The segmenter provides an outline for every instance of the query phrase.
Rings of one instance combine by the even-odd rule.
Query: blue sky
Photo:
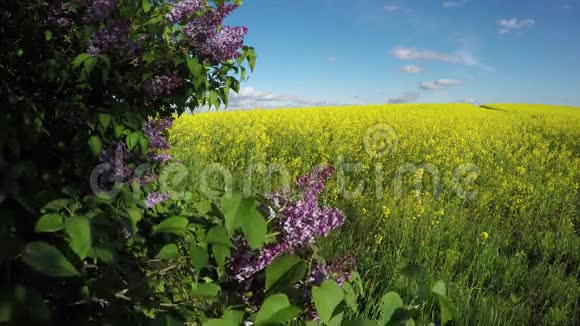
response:
[[[249,80],[243,83],[241,93],[232,99],[233,106],[252,107],[285,105],[304,106],[328,104],[350,104],[412,102],[425,103],[474,101],[478,103],[506,102],[563,104],[580,106],[580,0],[415,0],[397,1],[375,0],[248,0],[225,22],[230,25],[245,25],[250,29],[245,43],[254,46],[258,54],[257,66]]]

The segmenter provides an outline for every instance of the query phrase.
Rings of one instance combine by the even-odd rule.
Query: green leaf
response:
[[[195,297],[216,297],[220,294],[221,289],[219,285],[215,283],[193,283],[192,286],[191,295]]]
[[[148,151],[149,147],[149,140],[146,138],[144,137],[139,140],[139,145],[143,154],[146,155]]]
[[[319,316],[322,322],[327,323],[330,321],[334,314],[334,312],[338,305],[343,301],[344,297],[344,293],[342,289],[332,280],[325,280],[320,286],[316,286],[312,288],[312,295],[315,306]]]
[[[216,244],[212,246],[212,253],[221,272],[224,269],[226,261],[230,254],[230,249],[227,247],[222,245]]]
[[[99,113],[98,115],[98,119],[102,127],[106,130],[110,124],[112,119],[111,115],[109,114],[103,113]]]
[[[441,315],[441,325],[444,325],[450,321],[457,318],[458,315],[457,310],[453,303],[445,296],[443,296],[437,293],[435,293],[435,295],[438,301],[440,307]]]
[[[150,11],[152,6],[150,0],[142,0],[142,7],[144,12],[147,13]]]
[[[265,291],[269,290],[279,279],[287,273],[296,265],[301,262],[300,258],[294,255],[287,255],[280,257],[276,258],[266,269],[266,276]]]
[[[345,294],[345,302],[351,311],[356,312],[358,311],[358,297],[352,285],[348,282],[344,282],[342,285],[342,288]]]
[[[159,252],[156,256],[156,258],[171,260],[178,259],[180,256],[178,248],[176,244],[168,244],[161,248]]]
[[[96,157],[100,154],[103,146],[101,139],[97,136],[92,136],[89,138],[89,142],[88,142],[91,153]]]
[[[25,247],[22,256],[22,260],[32,268],[43,274],[54,277],[67,277],[80,276],[80,273],[75,268],[57,248],[44,242],[30,242]]]
[[[86,72],[87,76],[91,74],[97,62],[97,58],[91,57],[84,61],[83,66],[84,64],[84,71]]]
[[[65,227],[63,215],[52,213],[50,214],[46,214],[41,217],[37,222],[34,229],[35,232],[54,232],[62,230]]]
[[[207,321],[206,326],[233,326],[242,325],[243,319],[245,314],[243,311],[231,309],[227,309],[224,314],[223,318],[219,319],[211,319]]]
[[[196,58],[192,58],[188,56],[186,58],[186,63],[191,73],[194,77],[196,77],[200,76],[203,69],[203,66],[200,64],[198,59]]]
[[[433,286],[431,290],[437,299],[440,307],[441,315],[441,325],[445,325],[448,322],[454,319],[458,316],[457,310],[453,303],[449,299],[447,296],[447,291],[445,283],[442,281],[437,281]]]
[[[92,243],[91,228],[89,219],[83,216],[75,216],[68,219],[65,228],[66,233],[69,235],[69,245],[72,250],[82,259],[86,258],[89,254],[92,247]]]
[[[276,294],[267,298],[262,305],[256,315],[255,321],[257,325],[261,325],[273,323],[278,324],[282,324],[291,320],[297,316],[301,312],[297,307],[291,306],[289,300],[285,294]]]
[[[212,91],[209,92],[209,106],[210,108],[213,106],[216,108],[220,107],[219,106],[218,96],[216,92],[212,90]]]
[[[343,319],[344,315],[344,312],[340,312],[332,317],[332,319],[328,322],[328,326],[341,326],[342,324]]]
[[[142,211],[137,208],[134,207],[126,209],[127,216],[130,222],[131,228],[131,232],[134,233],[137,231],[137,224],[142,218]]]
[[[182,235],[186,230],[189,221],[186,217],[174,216],[164,220],[153,228],[154,233],[172,233],[178,235]]]
[[[265,219],[256,207],[255,201],[250,199],[244,198],[240,195],[236,195],[229,197],[222,197],[222,212],[225,218],[225,225],[231,235],[239,225],[247,238],[248,243],[252,249],[257,249],[261,248],[265,240],[267,232],[267,223]]]
[[[138,143],[138,142],[141,137],[141,133],[139,132],[134,132],[132,133],[126,137],[126,143],[129,149],[132,150]]]
[[[46,32],[45,30],[44,36],[45,34],[45,39],[46,41],[50,41],[51,40],[53,35],[52,32],[47,30]]]
[[[111,263],[115,258],[115,253],[113,249],[108,247],[97,247],[93,248],[93,255],[100,260],[105,263]]]
[[[218,244],[227,247],[231,248],[234,247],[227,232],[225,228],[221,226],[213,226],[207,233],[206,237],[208,244]]]
[[[192,244],[189,250],[191,261],[196,273],[199,275],[202,269],[206,264],[209,258],[209,256],[206,249],[200,247],[195,245],[196,244]]]
[[[255,52],[254,48],[249,47],[248,50],[247,60],[249,64],[250,70],[253,72],[256,62],[257,56]]]
[[[432,290],[432,292],[440,295],[446,297],[447,295],[447,291],[445,283],[443,281],[439,280],[433,286],[431,290]]]
[[[387,293],[383,297],[381,302],[382,306],[381,317],[381,324],[384,325],[391,320],[394,313],[398,308],[403,308],[404,304],[398,293],[392,291]]]
[[[88,59],[92,57],[87,53],[81,53],[83,54],[79,54],[73,61],[72,64],[74,69],[78,68],[83,63]]]
[[[50,202],[41,208],[41,212],[45,212],[49,210],[53,211],[57,211],[61,209],[65,208],[73,202],[71,199],[65,198],[60,198],[62,199],[57,199]]]

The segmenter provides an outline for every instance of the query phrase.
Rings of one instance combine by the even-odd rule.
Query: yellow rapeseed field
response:
[[[332,165],[338,170],[323,196],[326,203],[345,210],[348,220],[339,233],[324,241],[321,248],[331,254],[355,253],[359,260],[358,267],[369,288],[394,289],[408,295],[414,290],[408,283],[393,275],[407,263],[417,264],[425,270],[428,279],[442,279],[451,284],[451,296],[460,308],[463,321],[486,320],[490,324],[526,324],[544,321],[579,321],[580,259],[579,214],[580,207],[580,108],[534,105],[492,104],[481,107],[465,104],[403,104],[396,105],[357,106],[217,112],[181,116],[175,123],[170,135],[174,156],[182,161],[188,172],[185,187],[197,196],[206,196],[229,185],[236,191],[262,192],[288,185],[288,181],[318,164]],[[372,303],[372,291],[367,296]]]

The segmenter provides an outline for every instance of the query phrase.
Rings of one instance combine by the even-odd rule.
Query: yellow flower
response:
[[[481,241],[485,241],[489,238],[489,234],[485,231],[484,231],[479,234],[479,238]]]

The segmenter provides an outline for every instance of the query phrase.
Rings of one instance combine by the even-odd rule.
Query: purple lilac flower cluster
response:
[[[118,4],[119,0],[90,0],[88,6],[87,12],[84,18],[85,22],[91,22],[95,21],[97,22],[101,22],[108,18],[112,9]]]
[[[224,4],[214,8],[208,8],[202,16],[186,24],[183,29],[183,34],[187,36],[194,47],[198,49],[203,56],[214,62],[220,62],[235,58],[239,56],[239,50],[243,45],[243,38],[248,32],[247,28],[243,26],[237,27],[231,27],[225,26],[218,31],[222,25],[224,18],[237,8],[237,4]]]
[[[274,223],[280,231],[280,235],[276,243],[268,244],[257,253],[251,252],[249,248],[243,243],[239,246],[237,251],[232,257],[229,264],[230,275],[239,282],[243,282],[247,280],[270,264],[275,258],[283,254],[292,252],[296,249],[312,243],[315,237],[324,236],[344,222],[344,216],[341,210],[318,206],[318,196],[324,188],[325,183],[333,173],[331,166],[323,169],[315,169],[308,174],[298,179],[297,185],[303,188],[304,196],[296,201],[288,198],[283,199],[279,194],[275,194],[272,201],[274,205],[284,204],[275,208],[279,210],[280,216],[273,219],[280,219]]]
[[[112,49],[122,45],[123,41],[127,39],[127,33],[130,27],[130,22],[121,22],[99,30],[94,33],[91,37],[89,43],[89,47],[87,51],[91,56],[96,56],[101,53]]]
[[[344,282],[349,280],[351,276],[350,272],[355,268],[356,263],[356,259],[352,256],[346,256],[339,259],[333,261],[331,264],[327,265],[319,263],[312,269],[308,281],[309,285],[317,285],[321,284],[324,280],[329,279],[335,280],[340,287]]]
[[[200,48],[201,54],[214,62],[219,62],[239,57],[239,50],[243,45],[244,36],[247,34],[248,30],[244,25],[239,27],[225,27],[218,33],[209,38]]]
[[[103,188],[117,181],[119,181],[125,184],[130,184],[132,179],[133,171],[125,162],[131,157],[131,153],[123,142],[118,142],[112,147],[102,151],[99,157],[100,162],[102,162],[110,164],[112,168],[106,173],[100,176],[99,185]]]
[[[155,97],[159,97],[171,95],[173,92],[183,84],[183,80],[179,77],[174,75],[172,76],[155,76],[151,81],[149,87],[152,93]]]
[[[148,195],[146,199],[146,203],[145,203],[147,208],[151,208],[165,201],[169,200],[170,196],[166,193],[153,192]]]
[[[72,22],[71,18],[67,14],[68,7],[68,3],[61,3],[53,6],[50,11],[47,20],[51,24],[57,26],[61,28],[65,28],[70,26]]]
[[[166,150],[170,147],[165,137],[165,133],[167,129],[171,128],[173,122],[173,118],[166,118],[164,119],[152,119],[145,123],[143,127],[144,133],[149,137],[150,143],[150,148],[160,150]]]
[[[199,0],[185,0],[175,3],[166,17],[169,21],[173,23],[177,23],[182,21],[186,18],[193,13],[201,10],[205,8],[205,3]]]

